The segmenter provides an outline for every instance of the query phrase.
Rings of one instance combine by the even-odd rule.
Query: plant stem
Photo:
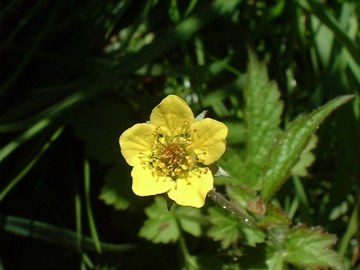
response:
[[[219,205],[224,209],[228,211],[232,214],[237,216],[241,221],[250,226],[255,226],[254,218],[246,213],[246,210],[241,207],[242,206],[232,204],[229,200],[226,199],[223,195],[219,193],[214,189],[208,193],[208,195],[213,201]]]

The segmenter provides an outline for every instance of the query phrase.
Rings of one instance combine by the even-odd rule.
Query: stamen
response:
[[[189,121],[185,120],[182,129],[182,133],[178,135],[172,136],[165,135],[160,133],[158,128],[156,129],[157,133],[154,138],[154,146],[151,155],[141,160],[141,164],[144,166],[149,166],[154,173],[160,176],[166,176],[175,180],[177,178],[187,176],[189,172],[194,170],[194,167],[199,161],[197,156],[193,150],[192,145],[192,130],[188,127],[190,126]]]

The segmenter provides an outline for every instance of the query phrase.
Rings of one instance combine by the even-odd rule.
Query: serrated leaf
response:
[[[245,166],[250,172],[251,177],[244,179],[246,184],[253,188],[258,190],[261,186],[260,177],[264,162],[267,158],[275,137],[279,134],[280,130],[279,126],[280,122],[280,117],[283,110],[283,104],[280,100],[280,93],[276,83],[268,78],[266,65],[258,61],[251,51],[249,55],[250,60],[248,65],[247,74],[247,82],[244,89],[245,107],[244,112],[246,128],[246,157]]]
[[[284,247],[286,250],[286,254],[285,261],[300,267],[307,267],[315,269],[321,268],[344,269],[339,255],[334,251],[330,249],[335,243],[337,241],[336,236],[329,234],[323,232],[321,228],[313,228],[311,229],[300,227],[293,229],[288,233],[284,242]]]
[[[268,228],[275,225],[290,225],[291,221],[290,220],[287,216],[282,209],[271,203],[267,205],[267,207],[266,212],[264,216],[258,220],[257,225],[258,226],[262,228]]]
[[[108,205],[112,205],[118,210],[123,210],[128,208],[131,200],[133,196],[131,190],[131,179],[130,174],[123,173],[127,171],[121,166],[118,165],[113,167],[109,170],[105,176],[105,184],[102,188],[99,197],[102,200]]]
[[[278,251],[266,255],[268,256],[268,260],[267,258],[266,263],[268,267],[268,269],[275,270],[284,270],[284,252]]]
[[[221,241],[221,245],[224,249],[230,246],[231,244],[236,242],[239,238],[240,234],[238,228],[238,223],[235,217],[232,217],[225,214],[219,209],[215,208],[210,208],[209,213],[210,217],[209,218],[212,225],[207,234],[212,238],[217,241]]]
[[[178,220],[179,220],[180,226],[184,231],[192,235],[197,237],[201,235],[201,225],[203,218],[200,209],[192,207],[186,207],[180,206],[176,208],[175,213]]]
[[[323,106],[306,116],[300,118],[292,122],[284,132],[280,135],[271,152],[266,166],[261,178],[262,184],[261,196],[265,202],[270,200],[274,194],[286,180],[289,175],[292,168],[298,161],[301,154],[304,150],[310,139],[311,135],[315,132],[318,127],[330,113],[340,106],[349,101],[353,96],[343,96],[333,99]]]
[[[254,227],[251,227],[244,224],[236,217],[226,212],[218,208],[210,208],[209,211],[210,216],[209,219],[213,226],[208,230],[208,235],[215,240],[221,242],[222,249],[228,248],[232,244],[236,243],[240,239],[242,239],[243,243],[250,246],[254,246],[258,243],[263,242],[265,238],[265,234],[260,230]]]
[[[315,160],[315,156],[313,152],[312,151],[316,146],[318,141],[318,137],[314,134],[312,134],[311,138],[308,144],[305,148],[301,155],[299,160],[292,169],[291,172],[292,175],[301,176],[299,177],[304,177],[308,175],[308,167],[310,167]]]
[[[176,219],[172,213],[168,209],[166,200],[163,197],[157,196],[154,203],[150,206],[145,209],[145,212],[148,217],[140,231],[138,235],[154,243],[164,243],[175,242],[179,237],[180,232],[177,224]]]
[[[265,236],[264,232],[254,227],[252,227],[245,225],[242,223],[238,224],[240,225],[243,237],[246,243],[250,246],[254,247],[259,243],[263,243],[265,240]]]

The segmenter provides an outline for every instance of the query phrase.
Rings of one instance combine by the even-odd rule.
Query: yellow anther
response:
[[[184,122],[187,126],[183,127],[184,130],[182,134],[171,136],[160,134],[158,128],[155,130],[158,132],[155,140],[152,153],[150,156],[146,157],[147,161],[141,159],[141,162],[151,167],[151,168],[157,175],[162,176],[168,176],[172,178],[182,177],[186,177],[190,170],[195,164],[197,159],[192,149],[192,141],[188,120]]]

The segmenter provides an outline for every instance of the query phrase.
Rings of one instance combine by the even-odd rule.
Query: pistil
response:
[[[186,134],[178,135],[172,137],[159,134],[154,145],[153,152],[151,160],[149,164],[155,172],[161,176],[166,176],[170,177],[175,180],[176,178],[189,172],[197,162],[196,156],[191,147],[192,143],[189,134],[185,133]]]

